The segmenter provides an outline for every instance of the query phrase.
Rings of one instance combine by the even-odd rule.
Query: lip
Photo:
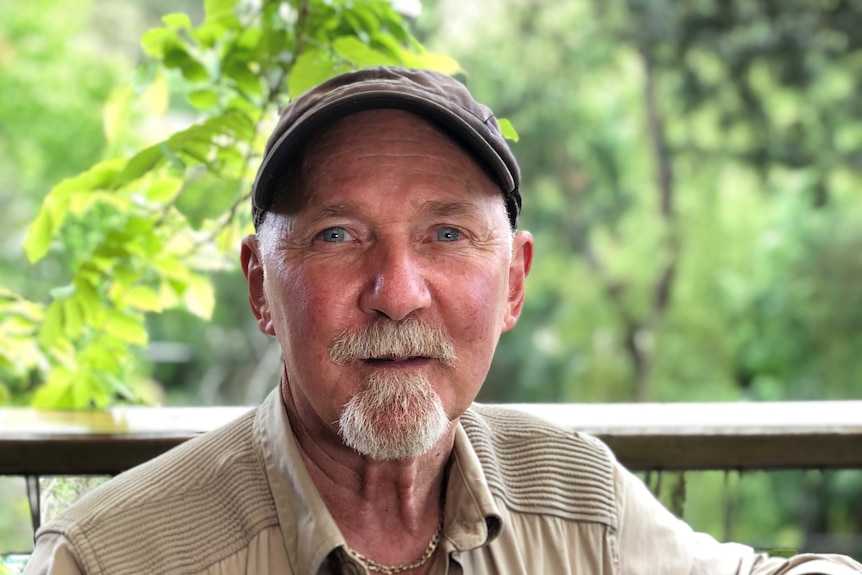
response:
[[[363,360],[363,363],[368,366],[380,369],[414,369],[424,367],[431,364],[437,360],[423,356],[410,356],[408,357],[394,357],[370,358]]]

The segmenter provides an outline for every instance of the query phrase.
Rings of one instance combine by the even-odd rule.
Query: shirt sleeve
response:
[[[720,543],[707,534],[694,532],[689,526],[664,508],[639,479],[620,465],[616,463],[615,476],[615,487],[617,491],[618,516],[617,543],[620,575],[638,575],[647,573],[708,575],[862,575],[862,565],[848,557],[837,555],[822,555],[804,554],[789,558],[771,558],[745,545],[734,543]]]
[[[70,542],[61,535],[53,533],[47,533],[40,536],[25,568],[23,575],[85,575],[79,564],[74,550]]]

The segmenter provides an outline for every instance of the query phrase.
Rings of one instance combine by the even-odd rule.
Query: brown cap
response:
[[[335,77],[302,94],[284,110],[267,144],[263,161],[258,171],[252,190],[252,206],[255,228],[262,222],[264,213],[270,209],[283,168],[312,136],[329,123],[353,113],[371,109],[394,108],[412,112],[440,126],[471,151],[485,164],[500,186],[513,230],[517,227],[521,208],[519,167],[501,132],[498,122],[489,108],[476,102],[464,85],[453,78],[433,71],[387,67],[375,67],[349,72]]]

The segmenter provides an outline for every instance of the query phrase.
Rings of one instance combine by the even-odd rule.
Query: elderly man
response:
[[[280,119],[253,187],[253,208],[257,234],[242,241],[241,262],[248,281],[251,308],[262,331],[277,338],[283,353],[282,383],[259,408],[226,427],[200,437],[106,484],[40,531],[27,573],[324,574],[350,573],[463,574],[743,574],[862,573],[860,564],[840,556],[801,556],[787,560],[767,558],[742,545],[718,543],[674,518],[598,441],[510,412],[471,404],[486,376],[499,336],[517,323],[533,253],[533,237],[517,228],[521,205],[518,167],[493,116],[454,79],[426,71],[380,68],[345,74],[327,82],[294,101]]]

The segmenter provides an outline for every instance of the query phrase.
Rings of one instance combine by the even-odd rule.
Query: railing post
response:
[[[29,503],[31,518],[34,536],[41,524],[41,499],[39,475],[27,475],[25,478],[27,495]]]

